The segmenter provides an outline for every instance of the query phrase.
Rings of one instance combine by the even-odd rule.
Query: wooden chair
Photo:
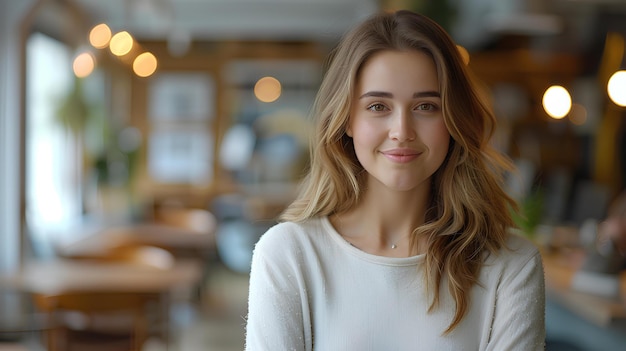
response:
[[[175,257],[168,251],[158,247],[143,245],[124,245],[111,250],[108,255],[100,258],[101,261],[108,262],[121,262],[130,263],[160,269],[170,269],[175,263]]]
[[[60,294],[48,295],[34,294],[34,303],[40,310],[48,313],[51,327],[47,334],[46,342],[48,351],[62,350],[66,351],[87,349],[92,350],[102,349],[107,351],[120,350],[140,351],[143,344],[148,337],[149,333],[148,315],[150,306],[157,305],[158,298],[157,294],[137,293],[93,292],[68,292]]]

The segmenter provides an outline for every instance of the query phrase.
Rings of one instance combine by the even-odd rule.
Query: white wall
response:
[[[19,133],[19,106],[20,96],[19,67],[20,59],[19,54],[20,22],[35,2],[35,0],[24,0],[20,1],[0,0],[0,53],[0,272],[6,272],[16,269],[19,259]]]

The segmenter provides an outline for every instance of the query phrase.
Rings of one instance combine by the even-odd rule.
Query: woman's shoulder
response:
[[[516,232],[509,232],[506,243],[506,247],[510,250],[517,251],[522,255],[535,255],[539,253],[537,245],[528,238]]]
[[[487,261],[491,261],[492,263],[499,262],[514,266],[522,265],[534,259],[540,259],[540,254],[537,245],[527,238],[515,232],[510,232],[504,245],[494,255],[490,255]]]
[[[314,218],[299,222],[281,222],[274,225],[267,230],[261,237],[255,246],[255,250],[279,252],[287,249],[291,247],[301,247],[305,245],[309,245],[317,237],[316,233],[320,231],[322,224],[322,218]]]

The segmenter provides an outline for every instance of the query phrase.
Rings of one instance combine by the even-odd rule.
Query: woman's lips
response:
[[[421,152],[411,149],[394,149],[390,150],[386,150],[381,152],[386,158],[392,161],[399,163],[405,163],[410,162],[417,158],[421,155]]]

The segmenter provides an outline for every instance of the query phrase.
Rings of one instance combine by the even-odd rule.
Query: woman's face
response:
[[[367,60],[361,69],[352,99],[352,104],[347,133],[353,140],[356,155],[360,163],[368,173],[368,183],[370,187],[378,183],[390,189],[400,191],[412,190],[420,186],[429,185],[431,176],[442,164],[448,151],[450,135],[444,123],[436,68],[432,59],[424,53],[416,51],[383,51],[375,54]]]

